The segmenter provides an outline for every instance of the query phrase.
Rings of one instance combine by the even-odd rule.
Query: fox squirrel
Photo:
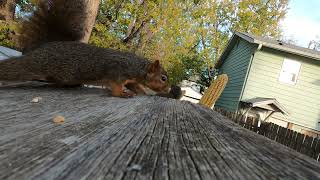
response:
[[[23,56],[0,61],[0,80],[11,81],[23,81],[36,80],[52,82],[64,86],[70,86],[86,84],[109,86],[113,96],[122,97],[129,97],[138,93],[143,94],[164,94],[171,93],[167,73],[161,66],[158,60],[152,63],[146,59],[131,53],[110,49],[97,47],[79,42],[79,33],[72,33],[76,30],[67,25],[71,23],[73,15],[73,11],[69,11],[65,7],[64,0],[51,0],[50,3],[40,3],[38,8],[29,21],[24,22],[22,26],[24,30],[23,34],[20,39],[25,49],[28,45],[31,48]],[[63,17],[66,15],[61,15],[59,9],[63,9],[68,17]],[[175,97],[176,92],[166,97]],[[176,87],[173,91],[177,91]],[[31,38],[34,40],[27,40]]]

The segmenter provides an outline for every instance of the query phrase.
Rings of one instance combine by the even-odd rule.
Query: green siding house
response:
[[[295,130],[305,130],[313,132],[320,132],[320,52],[284,43],[280,41],[258,37],[245,33],[236,32],[232,37],[220,58],[216,66],[220,73],[226,73],[229,77],[229,81],[218,101],[216,102],[215,107],[234,112],[238,111],[243,101],[255,98],[273,98],[287,110],[287,114],[276,113],[272,114],[270,121],[274,121],[283,126],[289,126]]]

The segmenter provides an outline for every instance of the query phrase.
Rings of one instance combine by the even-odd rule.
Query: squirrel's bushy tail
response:
[[[70,0],[41,0],[38,5],[31,17],[23,22],[20,27],[20,35],[18,40],[20,49],[24,52],[26,52],[38,47],[42,44],[49,42],[56,41],[82,41],[82,39],[86,30],[85,28],[86,18],[90,15],[86,8],[88,5],[88,1]]]
[[[10,58],[12,59],[5,60],[1,60],[0,63],[0,81],[16,81],[23,80],[27,80],[29,79],[25,79],[29,77],[28,74],[30,73],[27,73],[22,63],[24,62],[19,59],[20,58]]]

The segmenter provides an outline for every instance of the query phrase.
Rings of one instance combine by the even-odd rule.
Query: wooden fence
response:
[[[223,110],[219,109],[214,109],[218,112],[227,117],[241,126],[273,140],[306,155],[310,156],[320,162],[320,138],[312,137],[302,134],[287,128],[282,127],[270,122],[262,123],[258,127],[258,119],[250,117],[248,117],[246,121],[244,116],[233,112],[227,112]]]

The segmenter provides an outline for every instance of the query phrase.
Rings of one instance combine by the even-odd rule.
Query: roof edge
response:
[[[303,51],[287,47],[281,45],[277,45],[270,43],[263,42],[258,40],[255,40],[254,44],[262,44],[262,46],[263,46],[277,50],[289,53],[300,56],[316,60],[320,60],[320,55],[314,55],[310,53]]]
[[[218,59],[217,63],[215,64],[214,68],[220,68],[224,61],[224,60],[229,52],[233,49],[231,49],[231,45],[233,46],[236,40],[236,38],[241,38],[249,42],[249,43],[258,44],[255,41],[255,39],[239,32],[234,32],[229,41],[228,42],[228,43],[223,52]]]
[[[314,54],[301,50],[286,46],[278,44],[271,43],[259,40],[244,33],[238,32],[234,32],[223,52],[219,58],[218,59],[217,63],[215,64],[215,68],[220,68],[228,54],[231,50],[232,49],[231,47],[235,42],[236,38],[240,38],[250,43],[255,44],[261,45],[269,48],[284,52],[289,53],[303,57],[309,58],[315,60],[320,60],[320,55]]]
[[[227,53],[231,50],[230,48],[232,47],[230,47],[236,39],[237,38],[236,35],[237,37],[236,33],[233,33],[233,34],[229,40],[223,52],[218,59],[214,67],[214,68],[218,69],[216,68],[220,68],[220,67],[223,63],[223,61],[225,57],[226,55],[227,57]]]

